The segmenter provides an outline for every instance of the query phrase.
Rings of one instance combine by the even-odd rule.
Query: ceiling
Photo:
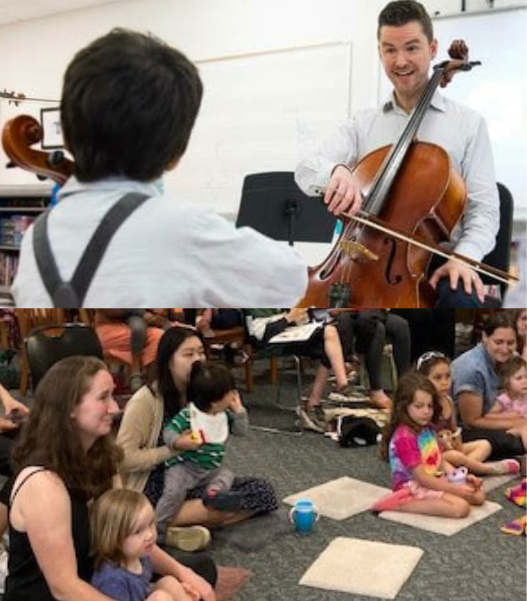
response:
[[[79,10],[84,8],[98,5],[109,4],[118,0],[0,0],[0,25],[26,20],[38,18],[63,12]]]

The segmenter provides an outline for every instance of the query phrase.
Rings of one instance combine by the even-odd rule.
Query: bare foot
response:
[[[381,389],[382,390],[371,390],[369,395],[371,404],[375,407],[384,410],[389,411],[392,406],[392,401],[385,392]]]

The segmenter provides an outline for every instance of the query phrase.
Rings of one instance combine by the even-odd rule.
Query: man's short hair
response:
[[[76,54],[65,72],[61,105],[61,118],[66,146],[73,154],[76,165],[75,174],[80,181],[92,181],[111,176],[121,176],[140,181],[151,181],[160,177],[172,161],[181,157],[185,151],[201,102],[203,87],[196,67],[180,52],[153,36],[118,28],[97,39]]]
[[[417,21],[422,25],[423,31],[430,43],[434,39],[433,26],[429,15],[422,4],[414,0],[395,0],[386,5],[379,15],[378,20],[378,25],[377,36],[380,40],[380,31],[382,26],[402,26],[413,21]]]

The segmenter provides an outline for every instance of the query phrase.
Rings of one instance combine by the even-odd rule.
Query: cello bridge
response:
[[[340,246],[341,250],[347,254],[351,259],[355,259],[361,257],[371,261],[378,261],[379,259],[378,255],[377,255],[360,243],[355,241],[349,240],[344,240],[340,242]]]

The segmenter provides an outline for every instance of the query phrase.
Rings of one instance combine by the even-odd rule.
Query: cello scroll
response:
[[[38,121],[32,117],[25,115],[19,115],[6,123],[2,133],[2,142],[4,149],[12,164],[33,172],[39,177],[51,179],[62,186],[74,171],[74,163],[65,157],[64,153],[59,150],[49,153],[31,148],[42,140],[43,136],[42,128]]]

